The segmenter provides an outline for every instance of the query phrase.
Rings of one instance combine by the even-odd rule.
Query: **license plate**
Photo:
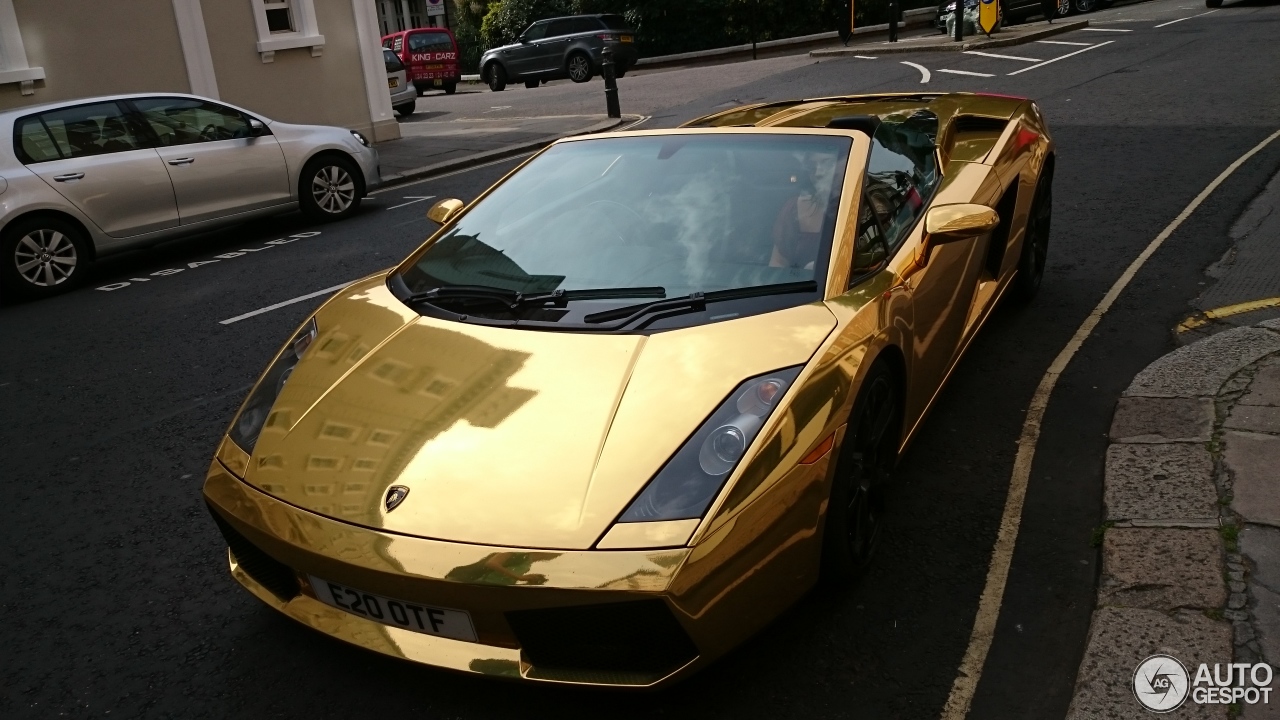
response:
[[[388,84],[389,88],[394,88],[398,87],[398,78],[388,78]]]
[[[469,614],[464,611],[424,605],[412,602],[394,599],[358,590],[309,575],[311,586],[317,598],[326,604],[389,626],[426,634],[473,642],[477,640]]]
[[[433,85],[438,86],[442,85],[442,80],[440,79],[436,79],[433,81]]]
[[[633,37],[628,35],[622,35],[620,38],[621,42],[625,43],[629,43],[633,42]]]

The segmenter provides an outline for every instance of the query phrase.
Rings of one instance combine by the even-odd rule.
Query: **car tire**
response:
[[[457,87],[457,82],[446,82],[443,86],[444,91],[447,95],[451,95],[456,93]]]
[[[1071,9],[1074,14],[1083,14],[1091,12],[1096,9],[1096,0],[1071,0]]]
[[[314,220],[333,221],[348,217],[357,211],[361,202],[364,190],[361,171],[354,161],[347,157],[334,154],[326,154],[307,163],[300,176],[299,185],[300,206],[303,213]]]
[[[566,71],[570,79],[576,83],[584,83],[590,81],[594,75],[594,69],[590,58],[586,53],[580,52],[575,52],[570,54],[566,61]]]
[[[416,101],[411,101],[411,102],[398,105],[393,108],[396,113],[402,117],[406,117],[414,113],[416,106]]]
[[[1046,260],[1051,226],[1052,204],[1052,166],[1046,166],[1037,185],[1030,210],[1014,283],[1013,294],[1017,301],[1023,303],[1030,302],[1037,294],[1042,283]]]
[[[54,216],[37,216],[13,222],[0,237],[0,285],[7,294],[24,299],[37,299],[53,296],[72,289],[83,279],[92,260],[90,244],[83,230],[73,222]]]
[[[526,80],[524,84],[527,89],[534,89],[538,88],[541,84],[541,80],[532,79],[534,80]]]
[[[902,427],[902,385],[892,365],[881,357],[869,369],[858,392],[843,439],[840,445],[825,518],[822,542],[822,581],[830,587],[844,587],[857,581],[867,568],[880,536],[884,507],[884,495],[897,459]]]
[[[495,62],[489,64],[486,68],[485,77],[490,90],[494,92],[499,92],[505,90],[507,79],[506,72],[502,65]]]
[[[1222,0],[1205,0],[1205,6],[1208,8],[1220,8],[1222,4]]]
[[[623,78],[625,75],[628,69],[626,66],[620,65],[615,66],[615,78]]]

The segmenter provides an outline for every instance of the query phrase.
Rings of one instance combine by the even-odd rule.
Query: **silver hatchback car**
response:
[[[74,286],[95,258],[108,253],[298,208],[318,220],[337,220],[355,212],[363,196],[380,182],[377,153],[361,134],[343,128],[280,123],[224,103],[192,95],[150,94],[93,98],[0,112],[0,290],[26,298],[52,295]]]

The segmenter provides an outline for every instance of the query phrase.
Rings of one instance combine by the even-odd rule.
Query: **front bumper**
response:
[[[305,625],[355,645],[403,659],[459,671],[546,682],[644,687],[673,679],[696,666],[699,653],[662,594],[689,553],[687,548],[645,551],[531,551],[445,542],[381,532],[336,521],[288,505],[244,484],[215,459],[205,482],[204,497],[230,545],[228,556],[232,576],[263,602]],[[318,600],[307,579],[311,575],[381,595],[440,607],[463,608],[470,614],[478,641],[474,643],[429,635],[389,626],[337,609]],[[642,614],[657,631],[671,636],[657,652],[645,641],[639,657],[614,638],[603,638],[605,656],[578,663],[563,661],[565,644],[592,642],[573,629],[585,613],[617,612]],[[536,554],[539,558],[522,577],[486,571],[494,558],[518,553]],[[564,637],[547,636],[549,629],[566,628]],[[617,613],[602,622],[617,624]]]

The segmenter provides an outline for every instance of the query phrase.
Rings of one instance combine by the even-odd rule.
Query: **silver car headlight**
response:
[[[752,378],[740,384],[670,459],[620,517],[618,522],[646,522],[701,518],[758,434],[768,417],[798,376],[802,366],[795,366]]]
[[[297,364],[316,339],[318,331],[316,321],[312,317],[291,340],[263,375],[239,411],[228,432],[228,437],[247,453],[251,454],[271,411],[272,407]]]

